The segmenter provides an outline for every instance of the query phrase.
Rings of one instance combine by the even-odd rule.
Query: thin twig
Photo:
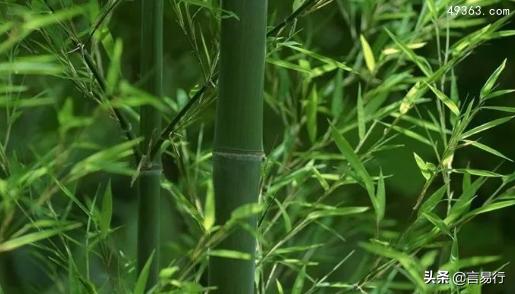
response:
[[[115,107],[110,106],[111,109],[120,127],[126,136],[127,140],[131,141],[136,138],[132,131],[132,127],[129,121],[123,114],[120,110]],[[93,75],[96,81],[99,85],[103,93],[107,92],[106,91],[106,84],[104,80],[100,75],[98,70],[95,65],[91,57],[88,52],[83,49],[82,54],[86,64]],[[137,146],[134,146],[133,149],[134,154],[136,163],[140,161],[142,157],[141,153]]]
[[[302,13],[315,3],[318,0],[307,0],[280,23],[273,28],[273,29],[268,32],[267,36],[270,36],[275,35],[282,29],[286,26],[293,21]]]
[[[63,24],[63,28],[69,36],[68,37],[75,41],[76,47],[72,52],[80,54],[101,90],[105,95],[106,91],[106,83],[95,64],[89,52],[83,43],[79,41],[77,36],[73,36]],[[120,127],[129,141],[134,140],[136,137],[132,131],[132,128],[130,122],[120,110],[110,105],[110,107]],[[92,36],[99,26],[104,20],[107,14],[111,12],[113,8],[117,6],[118,1],[116,1],[107,11],[101,18],[101,20],[96,24],[87,40],[89,42]],[[133,146],[133,151],[135,158],[135,162],[138,163],[141,159],[142,155],[137,146]],[[55,9],[46,1],[44,1],[48,9],[53,13],[55,13]],[[99,94],[97,99],[102,100]],[[109,101],[111,97],[107,97],[107,101]]]
[[[101,16],[92,29],[89,34],[85,42],[83,43],[88,44],[89,44],[93,37],[93,36],[98,29],[100,27],[107,17],[114,9],[120,2],[120,0],[114,0],[111,6],[108,7],[105,12]]]

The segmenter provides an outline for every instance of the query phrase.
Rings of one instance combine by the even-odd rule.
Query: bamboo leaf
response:
[[[452,112],[457,116],[461,115],[460,114],[460,111],[458,107],[453,100],[452,100],[446,95],[442,92],[436,88],[428,84],[426,85],[431,89],[438,99],[442,101],[449,109]]]
[[[356,172],[366,189],[370,198],[377,215],[379,207],[377,201],[375,197],[373,181],[368,172],[350,145],[344,137],[340,135],[338,131],[335,127],[331,125],[331,132],[333,139],[341,153],[343,154],[351,166]]]
[[[339,118],[343,110],[343,83],[342,85],[343,80],[342,73],[343,71],[339,69],[337,72],[335,77],[333,81],[334,87],[332,96],[331,107],[331,112],[333,116],[333,118]]]
[[[277,278],[276,283],[278,294],[284,294],[284,291],[282,286],[279,280]]]
[[[462,134],[462,139],[464,139],[479,133],[505,123],[509,121],[515,117],[515,116],[509,116],[507,117],[499,118],[481,125],[470,130]]]
[[[135,286],[134,290],[134,294],[144,294],[147,287],[147,283],[149,275],[151,265],[153,261],[154,256],[154,252],[152,252],[138,276]]]
[[[501,106],[485,106],[482,108],[486,109],[499,111],[511,113],[515,113],[515,107]]]
[[[320,210],[312,212],[307,215],[306,219],[311,220],[313,220],[326,217],[343,216],[355,214],[359,214],[365,212],[370,208],[366,207],[344,207],[342,208],[336,208]]]
[[[315,177],[318,181],[323,189],[326,191],[330,188],[329,185],[329,183],[327,181],[318,170],[317,168],[313,167],[312,170]]]
[[[427,145],[432,146],[432,143],[428,139],[417,133],[411,130],[395,125],[388,124],[386,123],[381,123],[404,135],[411,138],[416,140]]]
[[[123,46],[121,39],[117,39],[114,44],[113,55],[111,59],[111,63],[107,74],[106,83],[108,93],[114,93],[118,87],[121,71],[121,61]]]
[[[0,244],[0,252],[4,252],[14,250],[21,247],[46,239],[59,234],[63,232],[75,229],[82,225],[79,223],[75,223],[73,224],[69,224],[59,228],[50,229],[26,234],[16,238],[8,240]]]
[[[301,294],[304,286],[304,282],[306,278],[306,265],[304,265],[301,269],[297,276],[293,285],[292,294]]]
[[[251,204],[246,204],[241,206],[237,208],[231,213],[231,217],[229,222],[248,218],[249,217],[253,216],[263,211],[263,205],[258,203],[249,203]]]
[[[203,226],[206,231],[209,231],[213,226],[215,222],[215,198],[214,193],[213,186],[211,181],[208,181],[208,186],[206,192],[206,198],[204,210]]]
[[[29,31],[33,30],[47,26],[59,23],[63,21],[74,17],[84,12],[86,6],[76,6],[78,5],[66,9],[62,9],[53,13],[49,14],[38,15],[38,16],[33,15],[28,19],[28,21],[23,24],[23,28]]]
[[[46,75],[57,76],[63,72],[63,67],[59,64],[54,56],[50,55],[42,55],[38,56],[30,56],[18,57],[12,61],[4,62],[0,62],[0,75],[12,74],[19,75]]]
[[[500,152],[496,150],[495,149],[483,144],[476,141],[467,140],[463,140],[465,141],[465,144],[473,146],[482,150],[489,153],[499,157],[507,160],[513,162],[513,160],[512,160]]]
[[[492,99],[494,98],[515,92],[515,89],[503,89],[505,90],[500,90],[491,92],[482,99],[486,100]]]
[[[448,224],[450,224],[454,221],[458,219],[468,208],[474,197],[479,188],[486,182],[486,178],[482,177],[483,178],[479,178],[472,183],[466,187],[460,196],[452,207],[448,215],[444,221]]]
[[[427,60],[422,57],[419,56],[411,49],[405,44],[399,40],[396,36],[387,29],[385,28],[386,31],[390,37],[404,54],[414,63],[415,63],[426,76],[429,77],[433,75],[433,73]]]
[[[401,51],[396,48],[392,47],[387,47],[389,48],[386,48],[381,52],[385,55],[391,55],[396,54],[400,52]],[[405,45],[410,49],[418,49],[423,47],[428,43],[424,42],[420,42],[416,43],[412,43]]]
[[[296,71],[302,73],[307,74],[311,74],[311,71],[303,67],[287,61],[278,59],[267,58],[266,62],[277,66]]]
[[[426,286],[420,275],[421,270],[419,265],[416,263],[412,257],[389,246],[381,245],[373,243],[360,243],[360,247],[374,254],[396,260],[407,270],[408,276],[417,286],[420,290],[426,289]]]
[[[309,137],[311,142],[313,143],[316,141],[317,133],[317,123],[318,93],[316,88],[315,85],[312,89],[311,93],[309,96],[309,100],[308,100],[306,109],[307,115],[307,128]]]
[[[501,258],[498,256],[475,256],[473,257],[458,259],[452,261],[447,263],[440,266],[440,269],[449,271],[450,272],[454,272],[459,270],[463,268],[475,267],[481,265],[494,262],[499,260]]]
[[[367,67],[372,74],[375,71],[376,63],[374,55],[372,50],[368,42],[363,35],[360,35],[360,39],[362,50],[363,50],[363,54]]]
[[[480,92],[480,99],[483,99],[489,95],[494,87],[500,75],[504,69],[506,65],[506,59],[504,59],[504,60],[500,66],[494,71],[482,88]]]
[[[297,46],[297,45],[285,43],[284,46],[285,46],[291,49],[304,54],[312,58],[324,63],[328,65],[330,65],[343,70],[352,72],[354,70],[348,66],[344,63],[340,62],[328,57],[324,56],[321,55],[310,50]]]
[[[112,215],[112,193],[111,182],[109,181],[105,190],[102,203],[102,207],[99,224],[103,235],[106,236],[109,232]]]
[[[435,214],[431,212],[422,212],[422,216],[423,216],[439,229],[439,230],[448,235],[452,238],[452,235],[449,228],[441,218],[440,218]]]
[[[385,184],[384,177],[382,171],[381,169],[379,177],[377,190],[376,195],[378,206],[378,210],[376,219],[376,223],[379,224],[383,219],[385,214],[386,198]]]
[[[487,204],[483,206],[473,210],[468,213],[467,216],[474,216],[485,213],[505,208],[515,205],[515,200],[510,200],[506,201],[501,201]]]
[[[421,214],[425,212],[428,213],[432,211],[437,205],[443,197],[445,194],[446,190],[446,186],[444,185],[434,192],[420,207],[420,209],[418,215],[421,216]]]
[[[243,260],[250,260],[253,258],[250,254],[242,252],[232,250],[218,249],[216,250],[210,250],[208,254],[208,255],[213,256],[225,258]]]
[[[361,88],[361,84],[358,88],[357,105],[357,111],[358,131],[360,142],[364,139],[366,131],[365,118],[365,113],[363,103]]]
[[[475,169],[465,168],[467,169],[456,169],[452,170],[455,172],[462,173],[467,173],[471,175],[474,175],[484,177],[503,177],[503,175],[493,172],[492,171]]]

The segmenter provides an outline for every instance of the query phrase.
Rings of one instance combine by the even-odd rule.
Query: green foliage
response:
[[[515,203],[513,135],[514,102],[513,65],[513,21],[511,16],[449,16],[448,6],[463,5],[465,1],[349,1],[333,0],[269,1],[264,89],[264,146],[266,157],[262,163],[259,202],[237,207],[223,224],[218,222],[212,174],[215,102],[219,90],[220,20],[240,18],[213,0],[185,0],[164,2],[164,21],[163,96],[144,85],[147,77],[139,75],[139,1],[33,1],[0,2],[0,293],[144,293],[147,288],[156,293],[205,293],[211,291],[207,284],[208,260],[215,257],[248,262],[254,257],[246,252],[216,248],[234,232],[246,232],[257,240],[254,282],[256,293],[464,293],[514,292],[509,286],[462,287],[424,284],[424,270],[506,270],[508,278],[514,275],[511,225]],[[155,178],[162,195],[159,206],[162,224],[160,250],[144,260],[140,271],[136,265],[137,180],[141,178],[148,156],[162,155],[163,175]],[[164,122],[160,133],[154,125],[141,138],[136,132],[141,123],[140,106]],[[506,7],[515,10],[511,2],[495,0],[476,2],[484,9]],[[151,280],[151,263],[159,264],[159,278]],[[247,218],[257,219],[257,228],[248,225]]]

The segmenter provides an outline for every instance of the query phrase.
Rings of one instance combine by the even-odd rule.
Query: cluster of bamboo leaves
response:
[[[113,218],[122,208],[131,209],[113,197],[110,178],[121,180],[129,190],[137,176],[143,155],[139,149],[142,140],[133,129],[139,122],[138,106],[151,105],[164,117],[163,131],[149,149],[174,160],[180,175],[177,180],[161,177],[163,196],[173,209],[172,220],[181,222],[180,235],[163,245],[159,281],[151,288],[158,293],[204,293],[208,256],[249,259],[248,253],[211,249],[251,215],[258,217],[258,230],[252,232],[258,240],[255,286],[258,293],[397,293],[402,290],[420,293],[457,293],[462,290],[450,285],[425,285],[422,272],[433,267],[450,271],[499,265],[500,256],[460,256],[459,232],[475,217],[515,205],[514,183],[515,173],[502,173],[498,170],[513,170],[512,160],[496,149],[481,142],[481,136],[512,120],[515,109],[500,101],[510,98],[515,90],[502,88],[498,82],[513,61],[507,59],[487,74],[479,93],[460,93],[457,69],[480,46],[515,36],[515,31],[505,29],[511,18],[449,17],[445,8],[465,1],[392,1],[294,0],[286,10],[270,11],[265,76],[265,105],[276,124],[265,130],[266,155],[259,203],[238,208],[228,223],[216,227],[211,169],[210,115],[217,92],[218,39],[220,19],[237,16],[220,8],[217,0],[170,0],[163,9],[177,24],[188,43],[200,77],[192,89],[183,87],[172,97],[156,98],[122,74],[127,43],[110,30],[111,18],[123,1],[54,1],[34,0],[21,4],[11,0],[0,4],[0,219],[0,255],[8,256],[27,248],[53,282],[47,293],[144,293],[150,264],[137,273],[133,247],[126,245],[131,222],[113,225]],[[423,184],[407,203],[389,190],[388,182],[395,171],[384,171],[379,160],[400,149],[408,151],[410,161],[418,167]],[[309,21],[319,13],[328,14],[348,26],[347,49],[337,55],[323,54],[313,38],[326,24]],[[482,151],[498,164],[487,170],[453,160],[470,147]],[[389,207],[402,200],[404,219],[389,214]],[[56,119],[50,132],[37,125],[50,117]],[[494,112],[498,119],[480,121],[482,112]],[[467,293],[482,293],[479,285],[467,286]],[[478,5],[500,5],[502,1],[476,1]],[[487,183],[494,191],[486,195],[480,192]],[[26,287],[26,291],[41,290],[36,285]],[[99,128],[110,133],[99,138]],[[479,198],[481,205],[470,208]]]

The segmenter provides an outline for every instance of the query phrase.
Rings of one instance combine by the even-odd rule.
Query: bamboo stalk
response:
[[[137,268],[139,273],[151,255],[155,251],[147,282],[147,287],[154,285],[157,281],[159,269],[159,227],[160,218],[159,214],[160,200],[160,181],[162,170],[160,153],[150,160],[143,160],[138,182],[139,194],[139,203]],[[142,0],[141,13],[141,55],[140,76],[144,90],[157,97],[162,97],[163,47],[163,0]],[[140,108],[140,133],[144,138],[141,148],[144,154],[150,154],[149,146],[156,141],[159,135],[161,126],[161,119],[159,111],[152,106],[146,105]]]
[[[223,10],[235,13],[237,18],[224,18],[222,21],[219,90],[215,128],[215,135],[213,159],[213,175],[215,194],[216,223],[221,226],[228,220],[235,209],[245,204],[256,203],[258,199],[263,152],[262,141],[264,65],[266,38],[266,22],[267,0],[222,0]],[[255,237],[247,230],[238,228],[214,248],[242,252],[251,256],[250,260],[233,259],[221,257],[211,257],[209,263],[209,285],[218,288],[212,293],[235,294],[254,294],[255,249],[256,245]],[[256,217],[245,220],[251,229],[256,229]]]

